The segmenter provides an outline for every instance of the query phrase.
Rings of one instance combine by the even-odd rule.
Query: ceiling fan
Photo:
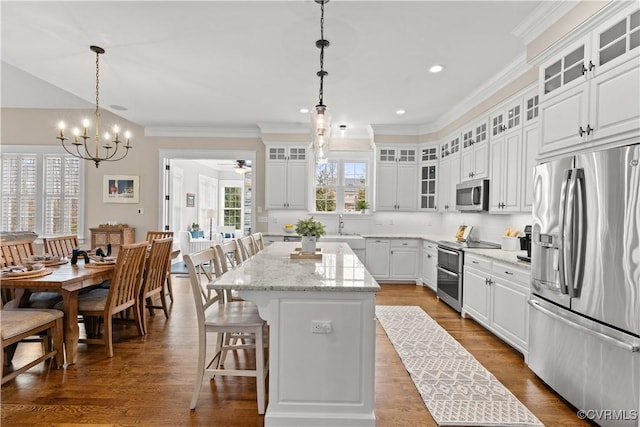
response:
[[[251,166],[251,164],[248,164],[246,160],[236,160],[236,165],[234,169],[235,172],[239,174],[243,174],[247,172]]]

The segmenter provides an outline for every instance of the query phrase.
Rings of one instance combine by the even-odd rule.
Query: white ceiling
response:
[[[2,70],[2,106],[32,108],[91,108],[95,100],[95,55],[88,46],[99,45],[107,51],[100,58],[100,106],[147,128],[200,129],[257,129],[258,124],[279,123],[309,125],[309,117],[299,112],[302,107],[312,108],[318,101],[319,50],[314,45],[319,36],[320,6],[312,0],[291,1],[220,1],[56,2],[1,1]],[[332,44],[325,52],[325,68],[330,74],[325,78],[324,101],[332,113],[334,126],[346,124],[349,130],[374,125],[431,125],[457,107],[491,79],[522,58],[526,41],[513,33],[550,8],[551,1],[359,1],[333,0],[325,6],[325,37]],[[428,73],[429,66],[442,63],[446,69],[440,74]],[[124,106],[126,111],[115,111],[110,105]],[[407,110],[404,116],[395,115],[398,109]]]

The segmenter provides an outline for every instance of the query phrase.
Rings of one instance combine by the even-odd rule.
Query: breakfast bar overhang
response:
[[[275,243],[209,285],[213,289],[236,289],[242,298],[257,303],[261,317],[269,323],[269,396],[264,426],[375,426],[374,406],[375,344],[375,293],[380,290],[379,285],[346,243],[319,243],[322,259],[292,259],[291,254],[300,243]]]

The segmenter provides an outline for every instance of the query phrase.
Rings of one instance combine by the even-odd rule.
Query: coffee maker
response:
[[[532,229],[531,225],[526,225],[524,229],[524,236],[520,238],[520,246],[521,250],[527,250],[527,256],[517,256],[518,259],[527,262],[531,262],[531,239]]]

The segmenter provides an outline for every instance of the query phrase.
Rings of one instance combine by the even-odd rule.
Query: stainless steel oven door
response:
[[[438,265],[437,268],[437,294],[440,299],[459,312],[461,311],[462,279],[462,274],[447,270]]]
[[[462,254],[460,251],[447,248],[442,246],[438,246],[437,250],[438,254],[437,260],[438,266],[443,268],[448,271],[458,273],[462,273]]]

